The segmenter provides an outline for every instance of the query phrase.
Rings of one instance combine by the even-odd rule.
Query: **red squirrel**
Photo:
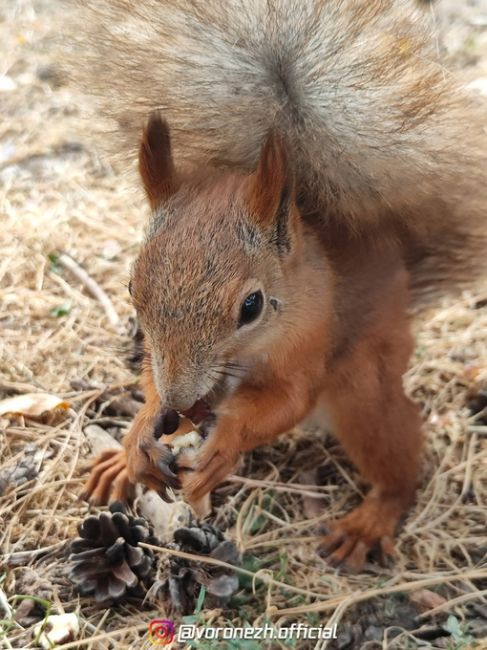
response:
[[[463,285],[485,264],[486,156],[485,111],[441,65],[429,29],[412,3],[389,0],[269,0],[211,1],[157,0],[95,2],[88,1],[84,61],[79,74],[120,126],[118,146],[128,153],[137,141],[140,177],[153,213],[148,232],[133,267],[129,289],[145,339],[141,383],[146,400],[125,438],[123,452],[105,454],[96,463],[84,492],[96,504],[123,493],[128,483],[140,482],[162,493],[181,482],[171,451],[159,438],[177,429],[178,412],[191,417],[207,435],[184,486],[185,496],[193,502],[212,490],[231,473],[241,453],[273,441],[320,407],[326,410],[332,431],[371,488],[360,506],[331,525],[320,546],[332,563],[360,570],[370,550],[391,556],[396,525],[414,500],[423,445],[419,408],[405,395],[402,379],[413,347],[409,314],[427,295]]]

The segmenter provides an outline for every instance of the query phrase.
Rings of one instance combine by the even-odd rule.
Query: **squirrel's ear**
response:
[[[251,178],[250,201],[251,212],[258,225],[269,231],[281,254],[287,253],[291,247],[293,236],[293,226],[296,210],[294,204],[294,180],[288,164],[288,159],[286,147],[282,137],[277,133],[271,130],[262,149],[257,169]]]
[[[172,158],[169,128],[167,122],[156,112],[151,115],[144,130],[139,150],[139,172],[152,209],[154,209],[174,192],[174,166]]]

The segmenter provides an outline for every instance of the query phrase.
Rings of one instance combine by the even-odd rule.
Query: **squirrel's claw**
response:
[[[393,541],[389,536],[385,536],[371,543],[356,537],[348,536],[344,536],[342,532],[335,531],[324,537],[318,549],[318,553],[333,567],[338,568],[343,568],[352,573],[357,573],[363,569],[369,553],[378,553],[381,566],[387,566],[391,561],[395,553]]]
[[[180,484],[178,477],[173,471],[175,460],[171,450],[165,445],[156,442],[152,444],[145,441],[140,447],[140,451],[135,459],[125,449],[110,449],[105,451],[96,458],[93,464],[90,475],[84,486],[79,498],[83,500],[88,500],[91,505],[99,506],[114,501],[128,502],[132,500],[134,493],[135,483],[140,482],[156,492],[167,502],[172,501],[167,489],[168,487],[179,488]]]
[[[178,489],[182,486],[181,485],[178,476],[172,471],[167,463],[160,461],[157,465],[157,469],[164,478],[165,481],[170,487]]]
[[[127,468],[126,450],[109,449],[103,452],[94,461],[90,475],[79,497],[82,500],[88,500],[90,504],[97,506],[106,504],[110,501],[116,501],[129,502],[133,496],[134,486],[128,477]]]
[[[332,566],[343,568],[351,572],[358,572],[362,570],[369,554],[378,554],[382,566],[388,564],[395,554],[393,537],[398,518],[394,513],[388,513],[387,502],[375,504],[365,500],[362,505],[338,521],[327,523],[327,533],[323,538],[317,552]]]
[[[362,540],[351,537],[344,536],[341,532],[335,531],[325,536],[322,541],[318,549],[318,553],[327,560],[328,564],[335,568],[339,568],[343,567],[352,572],[356,572],[360,571],[365,563],[368,550],[367,546]]]
[[[129,480],[126,466],[119,474],[113,482],[109,502],[115,502],[130,503],[135,498],[135,485]]]
[[[150,438],[145,438],[140,442],[138,452],[133,460],[129,454],[129,470],[135,482],[141,482],[145,484],[149,487],[148,480],[149,476],[153,481],[155,480],[159,485],[156,491],[159,491],[167,486],[174,488],[180,488],[180,481],[172,469],[177,469],[176,459],[170,447],[159,442],[154,437]],[[156,489],[152,485],[150,489]]]
[[[228,449],[223,453],[211,443],[214,439],[212,436],[205,444],[199,453],[195,464],[195,468],[191,475],[185,483],[183,487],[186,500],[192,502],[200,499],[210,492],[228,476],[232,471],[236,463],[237,458],[233,458],[228,455]]]
[[[172,503],[174,499],[172,497],[168,491],[168,485],[161,481],[160,477],[153,474],[145,474],[139,477],[137,482],[141,483],[149,489],[154,491],[167,503]]]

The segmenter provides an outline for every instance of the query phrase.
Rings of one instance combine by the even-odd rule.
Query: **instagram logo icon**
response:
[[[169,620],[158,619],[154,619],[149,623],[148,630],[149,639],[153,645],[169,645],[174,639],[175,630],[173,622]]]

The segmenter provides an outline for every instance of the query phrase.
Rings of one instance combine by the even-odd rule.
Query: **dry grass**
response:
[[[167,602],[151,606],[133,602],[109,611],[77,596],[64,576],[64,542],[75,534],[76,525],[89,509],[77,500],[89,447],[82,429],[94,420],[119,433],[131,419],[105,414],[110,395],[131,390],[134,379],[126,369],[119,351],[127,341],[132,312],[125,285],[147,214],[140,197],[119,174],[98,159],[90,130],[103,128],[80,120],[86,100],[58,76],[53,37],[62,27],[62,14],[53,0],[0,0],[1,73],[9,75],[0,93],[3,118],[0,127],[0,296],[1,302],[0,393],[42,390],[59,394],[73,405],[64,420],[43,424],[0,421],[0,477],[25,466],[25,483],[11,485],[0,499],[0,538],[3,560],[0,571],[0,609],[17,606],[16,595],[34,594],[50,602],[54,610],[79,611],[82,624],[80,640],[62,647],[137,648],[149,644],[144,636],[148,621],[167,613]],[[324,447],[316,433],[302,432],[286,436],[274,447],[255,452],[245,460],[245,471],[218,490],[217,522],[233,537],[249,559],[246,566],[247,585],[237,606],[229,610],[201,610],[200,621],[217,624],[301,621],[308,624],[334,622],[345,627],[389,607],[396,627],[404,629],[393,642],[387,632],[378,648],[420,647],[401,617],[409,599],[400,595],[426,588],[439,591],[445,599],[439,611],[425,612],[424,622],[442,622],[447,612],[466,622],[479,615],[469,605],[487,606],[486,523],[487,471],[486,428],[475,423],[466,406],[469,392],[487,384],[487,306],[477,306],[487,297],[486,293],[448,302],[420,319],[415,357],[406,380],[409,391],[423,406],[428,442],[422,486],[398,540],[398,556],[393,570],[371,566],[362,575],[340,575],[315,555],[317,524],[348,511],[363,489],[356,474],[333,441]],[[55,251],[67,251],[109,295],[121,324],[111,325],[101,304],[87,293],[78,279],[49,256]],[[4,611],[2,647],[31,648],[32,631],[14,623]],[[324,465],[326,480],[323,485],[304,485],[302,473]],[[485,31],[470,29],[486,47]],[[319,510],[312,503],[312,495],[320,495]],[[391,625],[389,616],[381,627]]]

